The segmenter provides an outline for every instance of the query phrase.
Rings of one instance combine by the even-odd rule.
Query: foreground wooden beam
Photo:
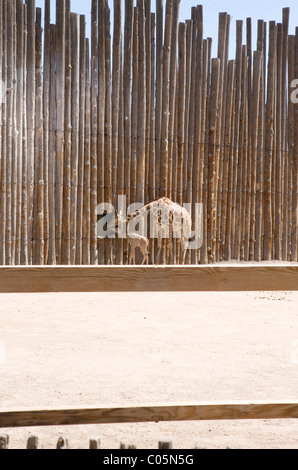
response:
[[[107,292],[186,291],[298,291],[298,264],[270,265],[252,265],[172,266],[84,266],[77,267],[69,266],[31,267],[0,267],[0,293],[27,293],[50,292]]]
[[[259,401],[257,402],[239,402],[223,403],[217,402],[177,405],[150,405],[123,407],[82,408],[60,409],[33,410],[13,411],[0,411],[0,428],[65,425],[105,424],[120,423],[152,422],[171,421],[206,420],[227,420],[236,419],[240,420],[247,419],[281,419],[298,418],[298,402],[269,402]]]

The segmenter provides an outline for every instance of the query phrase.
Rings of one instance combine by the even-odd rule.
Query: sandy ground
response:
[[[0,344],[5,353],[0,366],[0,409],[58,407],[80,405],[96,406],[110,404],[120,405],[223,400],[277,400],[298,399],[298,293],[286,292],[211,293],[81,294],[52,294],[0,295]],[[216,421],[146,424],[100,425],[13,429],[1,429],[0,434],[8,433],[10,437],[10,448],[25,448],[28,436],[33,433],[39,435],[40,448],[55,448],[58,438],[63,434],[68,436],[70,448],[88,448],[90,438],[95,437],[101,439],[101,448],[118,449],[120,442],[132,442],[139,448],[157,448],[158,439],[171,439],[175,448],[191,449],[197,444],[207,448],[225,448],[230,445],[245,448],[298,448],[296,420],[246,421]]]

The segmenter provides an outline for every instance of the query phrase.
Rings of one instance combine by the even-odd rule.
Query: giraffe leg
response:
[[[156,258],[156,264],[160,264],[160,257],[162,245],[162,240],[160,236],[158,239],[157,251]]]

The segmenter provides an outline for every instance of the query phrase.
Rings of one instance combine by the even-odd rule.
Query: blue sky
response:
[[[271,20],[278,22],[282,22],[282,8],[286,7],[290,7],[290,34],[294,34],[296,25],[298,27],[298,4],[297,0],[251,0],[247,3],[240,0],[211,0],[207,1],[191,0],[181,0],[180,9],[180,21],[184,21],[191,17],[191,8],[198,4],[203,5],[204,19],[204,38],[209,37],[213,37],[213,56],[216,56],[217,46],[218,16],[219,12],[226,12],[231,15],[232,19],[231,24],[231,41],[230,58],[234,58],[235,50],[235,38],[236,20],[244,20],[244,38],[245,36],[245,21],[248,16],[252,18],[254,46],[256,41],[257,20],[262,19],[268,22]],[[87,33],[89,32],[91,4],[91,0],[72,0],[71,5],[74,12],[86,15],[87,23]],[[55,22],[55,6],[56,0],[51,0],[52,8],[52,22]],[[44,0],[36,0],[36,6],[44,8]],[[152,11],[155,11],[155,0],[151,0]],[[113,0],[109,0],[111,11],[113,8]],[[166,0],[163,1],[165,6]]]

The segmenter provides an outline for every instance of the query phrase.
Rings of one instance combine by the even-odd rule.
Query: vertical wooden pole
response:
[[[13,74],[13,2],[9,1],[7,5],[7,15],[6,19],[7,37],[7,72],[6,91],[7,96],[6,107],[6,121],[7,125],[6,132],[6,153],[3,154],[6,160],[6,231],[5,235],[6,241],[6,265],[12,265],[12,185],[12,165],[13,155],[12,151],[13,139],[13,123],[12,119],[13,115],[13,97],[14,93]]]
[[[56,194],[56,215],[55,219],[56,225],[56,252],[57,264],[61,264],[62,260],[61,255],[62,224],[63,192],[63,175],[64,153],[64,103],[65,81],[65,0],[56,0],[56,25],[57,30],[56,43],[56,186],[55,190]]]
[[[265,89],[264,85],[265,65],[265,55],[264,32],[266,28],[266,25],[263,20],[259,20],[258,25],[258,50],[262,52],[260,87],[259,110],[258,132],[257,155],[256,182],[256,204],[255,208],[256,214],[255,241],[255,255],[254,257],[255,261],[261,261],[263,254],[263,202],[264,180],[264,123],[265,101]]]
[[[137,133],[138,137],[137,142],[137,177],[136,186],[137,188],[136,195],[138,203],[144,203],[145,169],[145,147],[146,125],[146,54],[145,31],[145,15],[144,0],[139,0],[137,1],[139,16],[139,22],[138,20],[139,27],[138,31],[139,45],[139,60],[138,83],[138,128]]]
[[[131,152],[131,161],[130,184],[131,193],[130,196],[130,204],[136,203],[136,190],[137,168],[137,133],[138,111],[138,58],[139,52],[138,29],[138,17],[139,15],[138,10],[135,6],[134,11],[133,36],[133,68],[132,91],[131,118],[131,137],[132,135],[131,144],[132,145]]]
[[[178,94],[177,98],[178,110],[178,154],[177,177],[177,201],[181,206],[183,202],[183,164],[184,160],[185,140],[185,95],[186,83],[185,79],[186,73],[186,27],[185,23],[179,23],[178,37],[179,45],[179,64],[178,87]]]
[[[295,79],[295,35],[289,35],[288,52],[288,144],[289,162],[288,166],[289,170],[288,173],[287,195],[288,203],[288,230],[289,244],[288,261],[291,261],[293,256],[292,242],[293,222],[293,214],[292,210],[293,200],[293,168],[294,162],[295,140],[295,105],[292,98],[293,89],[292,84]]]
[[[78,172],[78,184],[77,207],[77,224],[76,247],[76,257],[75,261],[76,265],[82,265],[82,259],[83,243],[86,242],[82,240],[83,222],[83,195],[85,155],[84,156],[85,142],[85,138],[84,134],[85,130],[85,104],[86,100],[85,93],[85,81],[86,77],[85,66],[86,53],[85,49],[86,45],[85,39],[86,31],[86,19],[84,15],[80,15],[80,27],[79,50],[79,136],[79,145]],[[89,67],[89,60],[88,65]]]
[[[275,235],[275,240],[274,244],[275,250],[275,259],[280,260],[282,259],[282,187],[283,189],[282,172],[283,161],[282,154],[282,137],[281,133],[282,131],[281,127],[282,111],[282,44],[283,42],[282,35],[283,37],[282,24],[277,24],[277,60],[276,83],[276,151],[275,174],[275,227],[274,231]]]
[[[216,212],[216,188],[217,190],[216,179],[217,175],[216,171],[218,162],[217,161],[216,141],[218,125],[218,109],[219,89],[220,67],[221,63],[220,59],[212,59],[212,74],[211,79],[210,102],[209,138],[208,171],[208,214],[207,219],[208,233],[208,237],[207,241],[208,245],[208,259],[209,263],[213,263],[215,260],[215,249],[216,239],[215,234]]]
[[[11,264],[14,265],[16,264],[16,256],[17,234],[17,193],[18,189],[17,176],[18,154],[17,156],[18,147],[17,142],[18,136],[16,127],[17,123],[17,112],[16,108],[17,104],[17,77],[16,64],[17,48],[16,50],[17,42],[16,19],[16,0],[12,1],[12,33],[13,43],[12,45],[13,53],[12,72],[13,80],[12,111],[12,126],[13,124],[12,133],[12,202],[11,206],[12,218],[12,235],[11,258]]]
[[[202,191],[204,166],[203,163],[204,161],[200,152],[201,134],[202,130],[201,126],[202,118],[202,88],[204,85],[202,78],[202,63],[203,55],[202,57],[203,47],[203,13],[202,6],[197,6],[196,11],[197,38],[196,43],[196,62],[195,85],[195,96],[194,94],[195,103],[194,146],[193,167],[193,186],[194,190],[193,192],[192,211],[194,212],[195,203],[202,203]],[[194,250],[192,255],[194,264],[198,264],[198,257],[199,253]]]
[[[156,159],[156,187],[158,192],[155,197],[160,197],[161,179],[161,136],[162,114],[162,87],[163,65],[163,0],[156,0],[156,106],[155,104],[156,109],[155,114],[156,112],[156,153],[155,151]]]
[[[80,29],[79,24],[79,15],[71,13],[71,32],[72,54],[72,75],[71,79],[72,83],[72,141],[71,164],[71,247],[71,264],[74,265],[76,260],[76,250],[77,228],[77,211],[78,189],[78,173],[79,151],[79,85],[80,81],[79,68],[79,33]]]
[[[49,101],[50,93],[50,82],[51,62],[50,51],[51,47],[50,42],[51,37],[50,26],[50,0],[45,0],[44,25],[44,47],[43,64],[44,62],[43,71],[43,129],[44,141],[43,145],[44,159],[44,244],[45,242],[44,251],[44,263],[48,265],[49,245],[49,128],[50,125],[49,120],[49,109],[50,105]],[[63,222],[63,227],[66,225]]]
[[[94,178],[94,173],[96,177],[97,175],[92,167],[92,177],[91,174],[90,145],[90,131],[91,127],[90,112],[90,104],[91,100],[90,93],[90,79],[89,56],[90,52],[89,45],[89,39],[85,39],[85,98],[84,141],[84,175],[83,198],[83,222],[82,235],[83,239],[82,254],[82,261],[83,265],[91,265],[91,225],[92,221],[91,212],[91,192],[96,190],[96,184],[97,178]]]
[[[6,264],[6,192],[7,188],[6,169],[7,162],[6,153],[6,142],[7,138],[6,134],[7,128],[6,105],[7,97],[5,84],[7,83],[7,26],[6,22],[7,14],[7,0],[4,0],[1,5],[2,9],[1,13],[2,27],[1,31],[3,48],[2,61],[2,80],[3,84],[1,110],[2,114],[1,139],[1,152],[2,156],[1,161],[1,177],[0,210],[1,223],[0,226],[0,263],[2,266]]]
[[[105,202],[112,204],[112,165],[111,142],[111,129],[112,125],[111,108],[111,45],[110,22],[110,10],[106,1],[104,8],[105,34],[105,82],[106,86],[105,95],[105,163]],[[113,262],[112,239],[107,239],[105,245],[105,263],[110,264]]]
[[[223,176],[222,189],[222,195],[221,224],[220,228],[221,236],[220,242],[221,248],[220,253],[221,259],[225,259],[225,253],[227,222],[228,215],[229,185],[230,184],[229,177],[231,173],[230,157],[231,153],[232,133],[233,114],[234,94],[235,66],[235,60],[230,60],[228,66],[228,73],[227,78],[228,82],[224,121],[225,125],[224,147],[223,168],[222,172]]]
[[[297,261],[298,237],[298,195],[296,190],[298,183],[298,129],[297,125],[298,121],[298,107],[296,104],[294,111],[295,135],[294,134],[295,142],[294,146],[293,165],[293,181],[292,214],[292,223],[291,244],[292,252],[291,257],[291,261]],[[295,41],[296,41],[295,54],[295,78],[298,77],[298,28],[296,28]]]
[[[64,108],[65,113],[64,120],[64,134],[65,138],[64,147],[64,157],[63,180],[63,216],[61,256],[61,261],[63,265],[71,265],[70,248],[70,244],[71,232],[70,228],[71,212],[71,159],[72,137],[71,106],[72,102],[71,97],[71,77],[72,73],[71,64],[71,32],[70,9],[70,0],[66,0],[65,23],[65,90],[64,97],[65,101]]]
[[[48,172],[49,176],[49,247],[48,262],[51,266],[56,264],[55,232],[55,159],[55,136],[56,122],[55,118],[56,86],[56,77],[55,48],[56,30],[54,25],[50,25],[50,44],[51,48],[50,53],[50,92],[49,101],[50,105],[49,114],[49,120],[50,124],[49,131],[49,168]]]
[[[173,0],[167,0],[166,3],[165,32],[164,36],[163,55],[163,67],[162,90],[162,111],[161,134],[161,164],[160,173],[161,181],[160,179],[161,197],[162,197],[167,195],[168,179],[168,140],[169,118],[169,82],[170,60],[170,50],[172,27],[172,22]]]
[[[27,132],[27,30],[28,26],[27,19],[27,4],[23,5],[24,15],[24,45],[23,54],[24,62],[23,60],[24,67],[23,82],[24,86],[23,93],[23,143],[22,152],[23,156],[22,181],[22,210],[21,217],[22,221],[21,226],[21,265],[29,265],[28,244],[28,165]]]
[[[35,232],[36,242],[35,264],[40,265],[44,265],[44,166],[43,143],[43,123],[42,119],[43,113],[42,98],[42,39],[41,16],[41,10],[39,7],[36,13],[36,93],[35,116],[35,123],[36,127],[35,136],[36,179],[37,202],[36,203],[35,221],[37,229]]]
[[[93,157],[91,152],[91,174],[94,174],[97,168],[97,196],[96,194],[96,190],[91,193],[91,212],[96,211],[96,205],[105,202],[105,186],[109,180],[105,178],[105,93],[106,86],[105,69],[105,0],[99,0],[98,3],[98,89],[97,112],[97,132],[98,136],[97,143],[97,161]],[[98,240],[97,244],[98,258],[98,264],[102,265],[105,261],[105,256],[104,252],[105,242],[104,240]],[[91,244],[91,264],[95,264],[96,260],[96,252],[94,244]],[[96,236],[96,224],[92,223],[91,226],[91,237],[94,237],[94,233]],[[96,118],[92,116],[92,109],[95,104],[94,102],[91,111],[91,122]],[[95,93],[93,93],[93,97],[95,97]],[[94,180],[95,176],[90,181]]]
[[[27,115],[28,141],[27,139],[28,157],[28,240],[29,260],[29,264],[32,264],[32,249],[33,227],[34,183],[34,140],[35,118],[35,0],[26,0],[27,8],[27,21],[28,25],[27,44]]]
[[[136,38],[133,37],[133,16],[134,18],[133,0],[125,0],[125,14],[124,37],[124,57],[123,80],[123,95],[124,129],[124,144],[125,166],[124,172],[125,172],[125,192],[128,206],[130,203],[130,182],[131,160],[131,137],[132,133],[131,120],[131,109],[132,71],[132,43]]]
[[[272,260],[273,227],[272,210],[272,170],[273,148],[273,136],[275,131],[274,126],[274,76],[276,68],[276,25],[274,21],[269,22],[269,53],[268,64],[267,87],[266,123],[265,155],[264,176],[264,260]]]
[[[250,232],[249,255],[250,262],[254,260],[256,218],[256,197],[257,165],[258,136],[259,113],[260,91],[262,67],[262,51],[254,51],[253,74],[253,93],[252,97],[253,103],[252,109],[251,146],[251,199]]]
[[[17,0],[16,7],[17,37],[16,50],[17,48],[16,61],[17,82],[16,105],[16,127],[18,135],[17,138],[17,212],[16,239],[16,248],[15,265],[21,265],[21,225],[22,221],[21,217],[22,213],[22,165],[23,155],[22,151],[23,131],[23,97],[24,89],[23,72],[24,64],[23,60],[24,46],[24,15],[23,0]],[[0,33],[0,51],[2,55],[2,36]],[[2,69],[0,65],[0,80],[2,80]],[[2,32],[1,20],[2,22],[2,15],[1,13],[0,29]],[[0,3],[0,12],[2,9],[2,3]],[[1,119],[1,110],[0,112],[0,121]],[[0,133],[0,140],[1,138],[1,131]]]
[[[281,117],[282,137],[281,135],[282,141],[283,169],[282,175],[283,185],[282,205],[283,217],[282,242],[282,260],[287,261],[288,259],[288,252],[290,248],[289,239],[289,233],[288,226],[289,228],[288,211],[288,185],[289,177],[288,144],[288,124],[287,89],[288,54],[288,44],[289,22],[289,18],[290,8],[283,8],[283,20],[282,25],[283,33],[282,56],[282,113]]]
[[[233,186],[232,201],[231,224],[231,232],[230,236],[231,244],[231,250],[230,255],[233,259],[236,256],[235,252],[236,230],[238,230],[238,227],[236,227],[236,198],[238,169],[239,147],[239,143],[240,121],[239,117],[240,113],[241,97],[241,81],[242,59],[242,45],[243,25],[243,21],[239,20],[236,23],[236,57],[235,96],[235,110],[234,137],[233,145],[234,149],[233,168]]]
[[[120,103],[120,95],[121,65],[121,60],[122,56],[121,52],[122,40],[122,1],[118,0],[114,0],[114,16],[113,39],[112,77],[112,192],[112,202],[115,209],[117,208],[118,194],[117,187],[118,189],[118,166],[120,162],[119,159],[119,125]],[[120,243],[118,239],[115,239],[113,245],[114,246],[115,260],[116,261]]]

